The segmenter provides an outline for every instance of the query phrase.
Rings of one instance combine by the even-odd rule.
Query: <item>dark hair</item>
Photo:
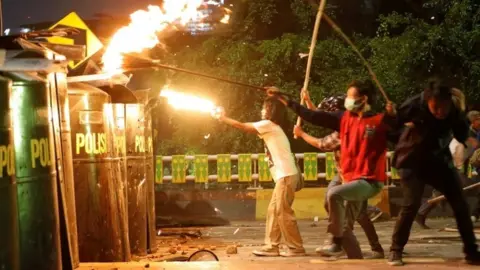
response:
[[[288,133],[289,127],[287,110],[283,104],[275,97],[267,97],[264,101],[264,106],[267,111],[269,116],[269,120],[280,126],[287,135]]]
[[[338,96],[333,96],[328,98],[324,98],[317,108],[320,110],[330,112],[334,112],[342,110],[345,110],[344,104],[345,102],[345,95],[340,95]]]
[[[365,96],[368,98],[368,102],[369,104],[373,104],[375,100],[376,94],[376,90],[371,80],[360,81],[358,80],[354,80],[348,85],[347,89],[351,88],[352,87],[356,88],[360,96]]]
[[[433,78],[429,80],[429,81],[426,88],[424,90],[424,96],[425,100],[435,99],[443,101],[446,101],[451,100],[452,97],[451,86],[449,85],[444,81],[438,78]]]

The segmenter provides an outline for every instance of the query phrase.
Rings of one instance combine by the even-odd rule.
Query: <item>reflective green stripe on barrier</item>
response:
[[[317,153],[304,153],[304,180],[309,181],[316,181],[317,179],[318,170],[317,157]]]
[[[195,158],[195,182],[198,183],[204,183],[208,181],[208,174],[209,176],[208,169],[208,155],[196,155]]]
[[[262,182],[268,182],[272,181],[272,179],[269,168],[268,164],[268,160],[265,154],[259,154],[258,157],[258,167],[259,181]]]
[[[239,182],[251,182],[252,178],[252,165],[251,154],[241,154],[239,155],[238,164],[238,170]]]
[[[332,152],[327,152],[326,154],[325,163],[326,167],[325,171],[326,175],[326,180],[329,181],[333,180],[334,176],[337,174],[337,170],[336,170],[334,153]]]
[[[186,177],[186,163],[185,156],[183,155],[176,155],[172,157],[172,183],[185,183]]]
[[[230,182],[231,180],[231,156],[228,154],[219,154],[221,155],[217,155],[217,182],[221,183]]]
[[[156,156],[155,175],[155,182],[158,184],[162,184],[163,182],[163,163],[162,156]]]

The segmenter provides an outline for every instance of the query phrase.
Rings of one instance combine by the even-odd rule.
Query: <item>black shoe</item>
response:
[[[389,256],[388,263],[391,266],[403,266],[404,264],[402,256],[402,253],[400,252],[391,251]]]
[[[330,257],[338,257],[342,255],[343,255],[344,251],[342,247],[342,238],[334,237],[332,237],[330,245],[326,245],[322,247],[320,247],[316,249],[316,253],[320,254],[321,256]]]
[[[427,218],[423,215],[418,214],[415,219],[416,223],[423,229],[430,229],[430,227],[425,224],[426,219]]]
[[[480,265],[480,251],[479,253],[478,251],[474,253],[466,256],[465,259],[466,263],[470,265]]]
[[[333,244],[323,246],[316,249],[316,253],[320,254],[321,256],[328,257],[339,257],[343,255],[344,253],[344,251],[340,245],[336,244],[333,243]]]

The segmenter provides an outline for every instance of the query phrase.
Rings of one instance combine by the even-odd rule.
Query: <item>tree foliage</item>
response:
[[[480,100],[480,2],[473,0],[446,1],[442,0],[425,1],[420,8],[392,11],[385,9],[385,1],[366,1],[357,1],[359,9],[370,8],[358,11],[357,22],[351,22],[339,12],[345,4],[338,0],[327,8],[327,13],[336,17],[338,23],[352,38],[371,64],[379,79],[393,101],[400,103],[408,97],[419,92],[428,78],[437,75],[453,80],[458,87],[465,91],[471,106]],[[255,85],[275,85],[290,93],[298,95],[305,76],[306,57],[302,58],[299,54],[308,52],[316,9],[306,0],[267,0],[263,1],[243,1],[235,8],[231,33],[202,39],[175,48],[175,52],[165,56],[164,61],[171,64]],[[171,140],[162,142],[164,154],[192,152],[199,153],[234,153],[263,151],[261,141],[253,136],[218,123],[206,116],[184,112],[173,112],[171,119],[175,130]],[[345,87],[352,79],[369,79],[366,69],[350,47],[322,22],[320,37],[314,52],[314,60],[309,89],[313,100],[318,102],[326,96],[345,92]],[[241,121],[258,121],[263,97],[262,93],[254,90],[180,73],[171,73],[168,79],[171,87],[211,97],[217,104],[225,107],[228,115]],[[295,152],[312,150],[303,142],[291,141]],[[330,131],[308,126],[308,130],[319,136]],[[369,29],[354,26],[361,23],[362,15],[368,20]],[[380,96],[378,106],[383,106]],[[292,124],[296,116],[292,115]]]

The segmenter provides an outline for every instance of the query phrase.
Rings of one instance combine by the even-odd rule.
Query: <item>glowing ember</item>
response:
[[[160,96],[167,98],[170,105],[176,109],[180,109],[194,111],[204,112],[211,113],[216,107],[213,102],[199,97],[182,93],[167,89],[161,91]]]
[[[230,15],[228,14],[227,14],[219,21],[224,24],[228,24],[228,23],[230,19]]]
[[[123,60],[123,54],[128,53],[139,53],[146,49],[150,49],[160,43],[156,35],[163,31],[171,24],[184,26],[191,21],[200,21],[208,16],[199,11],[199,8],[205,4],[204,0],[164,0],[162,7],[150,5],[147,10],[139,10],[130,15],[131,21],[129,25],[122,28],[117,31],[112,38],[103,56],[104,71],[110,73],[116,73],[121,71]],[[224,8],[225,15],[220,22],[225,24],[229,22],[231,10]]]

